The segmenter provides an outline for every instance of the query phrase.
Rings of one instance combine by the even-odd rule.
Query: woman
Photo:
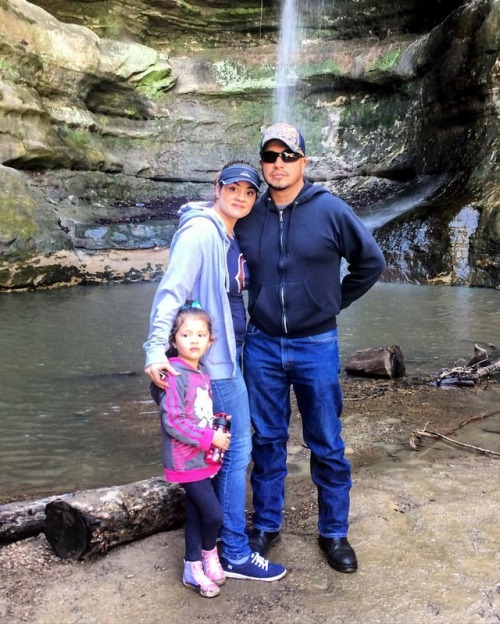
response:
[[[251,430],[247,391],[239,364],[245,333],[245,312],[242,291],[248,278],[246,263],[232,232],[237,220],[249,214],[257,198],[261,183],[257,170],[245,163],[230,163],[221,170],[215,185],[215,202],[191,202],[181,207],[179,227],[171,243],[169,265],[156,293],[151,313],[149,338],[144,345],[146,353],[146,375],[162,390],[168,385],[168,375],[177,375],[166,356],[173,322],[179,310],[186,300],[197,300],[212,318],[215,341],[203,360],[212,382],[214,412],[222,411],[231,414],[231,444],[215,484],[216,491],[223,510],[223,526],[220,534],[222,545],[221,563],[227,577],[267,581],[277,580],[287,573],[282,565],[272,563],[255,552],[251,552],[246,531],[245,503],[246,495],[246,473],[251,453]]]

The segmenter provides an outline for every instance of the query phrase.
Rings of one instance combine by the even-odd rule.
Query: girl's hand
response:
[[[229,447],[230,443],[231,433],[226,433],[221,430],[216,430],[212,441],[212,445],[222,450],[227,451]]]
[[[144,370],[145,374],[150,378],[153,383],[162,389],[169,387],[168,378],[168,374],[175,376],[181,374],[175,370],[167,359],[166,361],[149,364]]]

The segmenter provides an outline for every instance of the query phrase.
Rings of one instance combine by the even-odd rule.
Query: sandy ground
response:
[[[350,380],[344,384],[345,400],[344,433],[353,469],[353,481],[350,540],[358,554],[360,566],[356,575],[342,575],[330,569],[317,545],[316,494],[308,474],[308,451],[301,444],[299,415],[294,414],[289,450],[289,471],[283,540],[271,552],[272,558],[287,565],[288,574],[281,582],[265,583],[229,579],[216,600],[203,599],[180,583],[183,542],[183,531],[163,533],[111,550],[107,555],[89,562],[59,561],[42,535],[0,548],[0,619],[1,623],[66,624],[186,624],[194,622],[247,623],[268,622],[358,624],[500,624],[500,458],[441,441],[424,439],[419,451],[413,451],[409,443],[413,430],[425,428],[443,433],[476,416],[480,419],[459,429],[454,439],[500,453],[500,384],[488,382],[470,389],[437,389],[417,380],[378,382]]]

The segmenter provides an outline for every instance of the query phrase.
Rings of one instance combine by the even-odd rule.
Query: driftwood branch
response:
[[[470,382],[475,383],[483,378],[496,372],[500,372],[500,361],[497,362],[484,367],[477,367],[476,365],[467,367],[456,366],[450,369],[445,370],[440,373],[437,379],[437,385],[440,385],[446,379],[454,378],[459,382]]]
[[[414,430],[410,441],[410,445],[413,450],[417,450],[422,437],[429,437],[437,439],[443,439],[453,444],[483,453],[500,457],[500,453],[472,445],[460,442],[447,436],[463,428],[470,423],[485,419],[491,416],[497,415],[500,411],[498,410],[487,414],[477,415],[472,417],[464,421],[453,429],[446,431],[446,434],[443,434],[427,430],[427,424],[423,430]]]
[[[500,413],[500,409],[495,411],[491,412],[474,416],[464,421],[454,428],[445,431],[443,435],[450,435],[456,432],[472,422],[476,422],[498,414]]]
[[[482,379],[500,372],[500,350],[493,345],[488,345],[487,349],[483,348],[476,344],[474,347],[474,355],[464,367],[456,364],[450,369],[443,370],[435,379],[437,385],[447,384],[464,385],[473,385]]]
[[[500,361],[497,362],[488,366],[482,367],[477,369],[477,374],[479,378],[489,375],[494,372],[500,371]]]
[[[462,447],[478,451],[478,452],[495,456],[500,457],[500,453],[479,447],[461,442],[448,437],[442,434],[424,429],[425,430],[414,430],[410,443],[411,447],[415,450],[418,450],[418,441],[423,437],[427,437],[446,440],[446,441],[456,445]]]

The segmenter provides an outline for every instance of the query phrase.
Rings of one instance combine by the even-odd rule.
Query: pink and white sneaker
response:
[[[211,598],[218,596],[220,593],[219,587],[206,576],[203,570],[203,566],[201,561],[184,561],[183,585],[199,591],[200,595],[204,597]]]
[[[219,560],[217,549],[215,546],[213,549],[208,551],[202,550],[202,557],[203,569],[206,576],[218,586],[222,586],[226,581],[226,577]]]

